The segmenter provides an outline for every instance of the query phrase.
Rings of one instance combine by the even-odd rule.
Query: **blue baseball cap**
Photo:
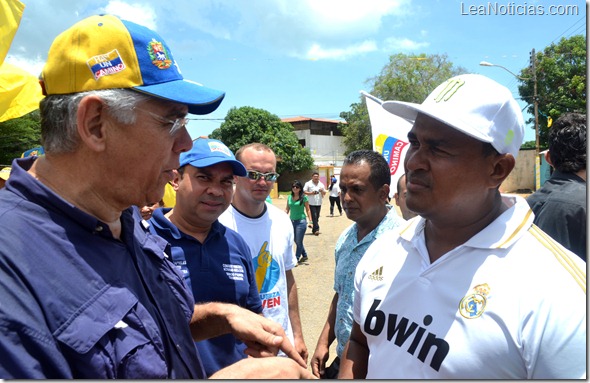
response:
[[[237,160],[231,150],[222,142],[218,140],[199,138],[194,141],[191,150],[181,153],[180,158],[180,167],[187,165],[190,165],[198,168],[202,168],[225,162],[229,163],[232,167],[234,175],[241,176],[246,176],[247,171],[243,164]]]
[[[54,40],[48,53],[48,58],[41,75],[41,81],[45,95],[78,93],[93,90],[118,88],[131,89],[161,99],[187,105],[189,113],[201,115],[215,111],[225,96],[225,92],[206,87],[199,83],[185,79],[182,75],[169,47],[155,31],[145,27],[112,15],[97,15],[83,19],[62,33]]]

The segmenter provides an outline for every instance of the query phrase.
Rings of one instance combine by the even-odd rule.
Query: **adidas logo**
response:
[[[381,266],[372,273],[369,275],[368,279],[371,280],[378,281],[382,281],[383,279],[383,266]]]

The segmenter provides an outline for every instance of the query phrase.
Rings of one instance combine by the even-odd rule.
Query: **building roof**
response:
[[[324,122],[337,124],[340,123],[346,123],[345,121],[326,119],[316,118],[312,118],[300,116],[296,117],[286,118],[281,119],[281,121],[289,123],[297,122],[312,121]]]

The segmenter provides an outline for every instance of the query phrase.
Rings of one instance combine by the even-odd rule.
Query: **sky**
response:
[[[6,59],[37,76],[41,71],[52,41],[61,32],[83,18],[96,14],[113,14],[156,30],[167,43],[185,78],[226,92],[226,98],[214,113],[203,116],[190,116],[189,132],[193,138],[208,134],[222,123],[230,108],[246,106],[267,110],[281,118],[300,116],[338,120],[340,113],[350,111],[350,105],[361,100],[360,90],[370,91],[369,80],[378,75],[393,54],[447,54],[450,61],[472,73],[483,74],[507,86],[518,99],[518,79],[501,67],[483,67],[478,64],[485,61],[502,66],[515,73],[528,66],[530,50],[541,51],[550,44],[577,34],[586,35],[586,2],[581,0],[527,1],[440,0],[181,0],[165,1],[139,0],[132,1],[110,0],[21,0],[25,5],[23,17]],[[534,141],[534,128],[530,123],[525,130],[525,141]],[[524,109],[527,103],[518,101]]]

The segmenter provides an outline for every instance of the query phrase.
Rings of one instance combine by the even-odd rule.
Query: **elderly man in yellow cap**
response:
[[[256,314],[245,316],[236,308],[220,308],[205,315],[194,307],[193,299],[178,270],[169,259],[169,244],[162,239],[149,234],[137,207],[162,199],[165,184],[170,181],[179,165],[179,155],[192,147],[192,141],[186,129],[186,114],[207,114],[217,109],[225,94],[183,78],[167,44],[152,30],[110,15],[85,18],[58,36],[52,44],[40,79],[47,97],[40,103],[42,142],[46,156],[17,159],[13,162],[10,180],[0,192],[0,230],[4,239],[0,246],[0,346],[2,356],[0,379],[70,378],[187,379],[204,377],[204,371],[193,341],[230,332],[237,334],[248,346],[248,355],[261,356],[273,355],[279,346],[294,359],[273,357],[243,360],[219,372],[219,377],[310,377],[304,363],[287,340],[280,326]]]

